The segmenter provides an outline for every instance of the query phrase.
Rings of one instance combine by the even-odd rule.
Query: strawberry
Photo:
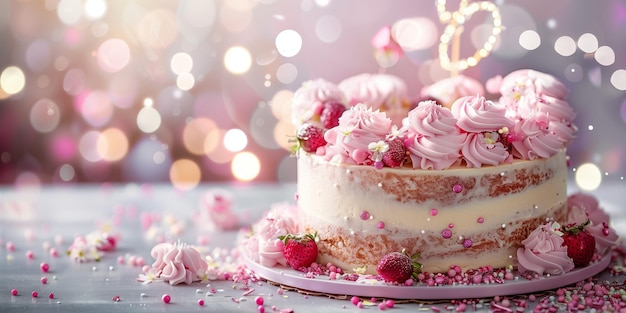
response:
[[[389,148],[383,155],[383,159],[382,160],[385,165],[389,167],[397,167],[402,166],[405,160],[406,156],[406,149],[404,145],[403,140],[399,138],[395,138],[395,139],[387,141]]]
[[[392,282],[403,283],[411,277],[416,277],[421,271],[421,264],[416,261],[419,255],[409,256],[403,248],[402,252],[394,252],[386,254],[379,262],[377,269],[378,274],[387,282]]]
[[[339,119],[343,113],[347,109],[343,103],[334,101],[329,101],[324,103],[323,108],[320,115],[320,120],[324,128],[329,129],[334,127],[339,124]]]
[[[571,224],[564,226],[562,230],[564,234],[562,237],[564,241],[562,245],[567,247],[567,253],[576,267],[583,267],[588,265],[592,258],[595,250],[595,238],[584,228],[590,223],[588,219],[586,222],[580,225]]]
[[[295,148],[296,151],[298,148],[302,148],[305,152],[315,153],[318,148],[322,146],[325,146],[327,142],[324,138],[324,130],[321,128],[312,124],[304,123],[298,128],[296,136],[298,144]]]
[[[317,259],[318,249],[315,239],[317,234],[308,234],[295,236],[290,234],[278,237],[284,242],[283,250],[283,254],[289,265],[294,269],[299,270],[308,267]]]

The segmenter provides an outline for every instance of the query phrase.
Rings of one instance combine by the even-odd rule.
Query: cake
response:
[[[264,266],[289,266],[291,257],[284,252],[290,234],[313,234],[317,247],[317,256],[314,263],[374,277],[380,273],[381,260],[392,253],[401,252],[418,259],[417,270],[430,275],[455,269],[463,272],[499,268],[539,274],[559,275],[590,263],[575,265],[564,243],[563,229],[586,224],[585,234],[592,234],[598,244],[587,248],[596,260],[618,243],[618,238],[605,215],[590,222],[583,219],[601,211],[592,196],[580,194],[567,196],[568,163],[567,146],[575,136],[574,111],[566,102],[567,88],[553,76],[532,70],[518,70],[504,77],[499,76],[489,80],[486,88],[474,79],[460,75],[443,80],[423,89],[417,101],[410,99],[403,79],[387,74],[359,74],[336,84],[322,79],[308,81],[294,93],[292,121],[297,129],[297,140],[293,150],[297,158],[297,204],[274,208],[252,228],[252,237],[245,244],[250,258]],[[310,266],[291,266],[302,272],[312,271]],[[411,281],[396,283],[412,285]]]

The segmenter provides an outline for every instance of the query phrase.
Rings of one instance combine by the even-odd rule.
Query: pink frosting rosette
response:
[[[392,120],[395,125],[399,125],[409,110],[407,86],[405,82],[399,77],[387,74],[373,74],[365,73],[350,77],[342,81],[338,85],[339,89],[344,93],[350,106],[362,103],[370,107],[374,110],[384,111],[388,117]]]
[[[567,254],[567,247],[563,246],[564,241],[561,236],[559,224],[553,222],[544,224],[535,229],[526,239],[522,241],[523,247],[518,248],[517,253],[518,271],[522,273],[527,272],[534,272],[541,275],[545,274],[558,275],[571,271],[574,267],[574,263]]]
[[[306,122],[310,122],[317,123],[321,112],[323,108],[323,104],[328,101],[334,101],[343,102],[344,98],[343,92],[339,89],[337,85],[323,79],[317,79],[304,82],[302,86],[294,93],[292,104],[292,122],[296,127]]]
[[[525,119],[520,120],[515,125],[512,135],[516,139],[512,141],[513,150],[512,154],[521,159],[532,160],[538,158],[548,158],[554,155],[564,147],[563,142],[552,132],[548,128],[549,123],[545,114],[535,111]]]
[[[460,160],[460,153],[461,147],[467,136],[456,125],[457,120],[452,114],[449,109],[442,107],[431,101],[425,101],[409,112],[406,122],[408,129],[405,145],[408,151],[414,168],[441,170],[448,168]]]
[[[596,253],[602,255],[619,244],[620,238],[615,231],[610,225],[610,217],[599,205],[598,199],[591,195],[582,193],[576,193],[569,196],[567,201],[568,207],[568,213],[567,220],[568,224],[573,223],[580,224],[584,223],[588,220],[592,223],[584,228],[595,238],[596,244]]]
[[[271,267],[281,264],[286,266],[287,262],[282,251],[284,243],[278,237],[297,233],[298,229],[295,217],[296,207],[288,204],[277,204],[272,207],[260,221],[254,225],[252,230],[258,245],[249,245],[259,250],[254,251],[250,251],[254,260],[258,261],[262,266]]]
[[[371,157],[372,152],[369,149],[369,144],[384,140],[390,131],[392,122],[384,113],[362,104],[358,104],[343,113],[339,120],[339,125],[325,132],[324,137],[328,144],[326,151],[325,159],[334,162],[362,165],[374,163]]]
[[[420,94],[422,98],[430,98],[435,99],[445,107],[450,108],[456,99],[466,96],[484,95],[485,91],[483,85],[478,81],[470,77],[462,75],[458,75],[456,76],[443,79],[423,88]]]
[[[179,242],[175,244],[167,243],[160,243],[154,246],[151,251],[151,255],[155,260],[151,267],[158,273],[157,276],[171,285],[176,285],[182,283],[190,284],[193,282],[205,279],[208,267],[208,264],[197,250],[191,246]]]
[[[221,230],[231,230],[237,228],[239,224],[239,218],[232,209],[233,200],[232,199],[232,194],[227,190],[217,188],[207,191],[200,199],[200,210],[198,215],[196,221],[200,226],[205,227],[205,226],[211,229],[215,228]]]
[[[466,96],[456,100],[452,105],[451,110],[454,117],[458,119],[457,126],[468,133],[466,142],[463,145],[461,152],[468,167],[472,167],[479,168],[483,165],[497,165],[502,163],[509,158],[509,153],[507,148],[503,143],[499,141],[499,131],[507,133],[510,128],[513,128],[514,124],[511,120],[506,117],[506,109],[482,96]]]

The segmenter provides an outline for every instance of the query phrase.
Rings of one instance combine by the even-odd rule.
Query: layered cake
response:
[[[294,152],[297,157],[297,205],[271,209],[259,223],[252,227],[252,235],[245,245],[251,258],[264,266],[290,266],[304,272],[311,271],[311,263],[294,265],[290,260],[303,256],[287,250],[295,239],[305,242],[314,241],[317,248],[313,263],[365,275],[383,275],[381,267],[390,254],[401,252],[418,260],[412,269],[423,273],[447,273],[450,269],[469,271],[485,268],[500,268],[555,275],[566,273],[576,266],[584,266],[616,244],[619,238],[609,226],[608,216],[584,220],[600,209],[591,196],[578,195],[572,200],[567,194],[567,145],[575,137],[574,111],[566,102],[567,88],[552,76],[532,70],[518,70],[504,77],[494,77],[485,86],[470,77],[456,76],[426,87],[416,101],[409,98],[406,84],[398,77],[382,74],[364,74],[349,78],[337,84],[321,79],[306,82],[294,95],[292,117],[298,133]],[[585,249],[590,259],[576,263],[573,254],[568,252],[563,231],[575,228],[595,239]],[[410,285],[403,277],[394,282]]]

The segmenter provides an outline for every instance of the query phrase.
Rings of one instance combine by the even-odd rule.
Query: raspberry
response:
[[[324,138],[324,130],[312,124],[305,123],[300,126],[297,132],[296,136],[299,142],[299,145],[304,151],[312,153],[316,152],[317,149],[322,146],[325,146],[327,142]]]
[[[396,138],[386,143],[389,145],[389,149],[383,154],[383,158],[382,160],[385,165],[389,167],[397,167],[402,166],[405,160],[406,156],[406,149],[404,145],[403,140],[399,138]]]
[[[324,128],[329,129],[334,127],[339,124],[339,119],[343,113],[346,109],[345,105],[342,103],[334,101],[325,102],[320,116],[320,120]]]

